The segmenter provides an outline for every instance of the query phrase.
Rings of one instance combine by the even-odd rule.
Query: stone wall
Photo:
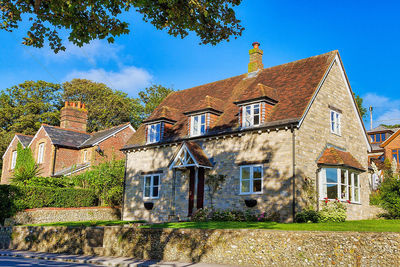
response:
[[[217,230],[183,229],[138,229],[133,227],[116,226],[112,227],[78,228],[56,227],[14,227],[10,249],[27,250],[42,252],[65,253],[107,256],[124,256],[139,259],[153,259],[166,261],[197,262],[251,266],[398,266],[400,259],[400,233],[342,232],[316,232],[294,231],[254,230]]]
[[[23,211],[17,213],[14,217],[10,219],[6,219],[5,225],[9,225],[11,224],[16,225],[49,223],[58,222],[87,221],[119,220],[120,220],[120,209],[116,208],[104,207],[84,207],[82,208],[48,208],[30,209]]]

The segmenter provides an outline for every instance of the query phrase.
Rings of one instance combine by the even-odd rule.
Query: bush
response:
[[[332,201],[326,200],[324,205],[320,212],[319,213],[319,221],[322,222],[343,222],[345,221],[347,216],[346,211],[346,206],[338,200],[334,201]]]
[[[73,188],[74,184],[72,180],[68,177],[33,177],[25,182],[24,185],[29,186],[40,187],[44,187],[63,188],[68,187]]]
[[[251,222],[260,221],[259,218],[264,215],[257,216],[255,213],[249,210],[244,211],[238,210],[213,210],[205,208],[206,209],[200,209],[195,212],[192,216],[191,220],[196,222],[215,221],[224,221]],[[267,217],[266,219],[261,221],[267,221]]]
[[[31,149],[29,147],[25,148],[22,147],[21,143],[18,143],[17,148],[17,156],[15,168],[13,175],[12,183],[14,184],[21,185],[25,185],[27,181],[28,181],[39,174],[41,170],[34,160]]]
[[[49,207],[58,207],[62,208],[79,207],[88,207],[97,206],[98,200],[95,194],[92,190],[84,189],[62,188],[39,187],[6,185],[0,185],[0,223],[3,223],[4,219],[12,216],[17,212],[25,209]]]
[[[400,178],[395,175],[388,176],[387,175],[382,182],[379,187],[379,191],[376,196],[373,196],[373,201],[386,210],[388,214],[386,217],[391,218],[400,218]]]
[[[308,222],[314,223],[318,223],[319,221],[319,213],[316,211],[311,209],[307,209],[300,212],[296,213],[295,218],[295,222],[298,223],[310,223]]]

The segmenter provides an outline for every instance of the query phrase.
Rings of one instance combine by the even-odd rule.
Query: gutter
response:
[[[58,148],[55,144],[54,147],[54,153],[53,162],[52,175],[50,176],[54,176],[55,175],[56,161],[56,157]]]

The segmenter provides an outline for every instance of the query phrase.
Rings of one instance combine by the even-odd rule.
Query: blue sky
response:
[[[399,72],[400,22],[398,15],[400,5],[399,1],[279,1],[246,0],[235,10],[245,29],[243,35],[237,39],[214,46],[208,45],[199,45],[199,39],[193,34],[184,39],[169,36],[165,31],[158,31],[150,24],[143,22],[141,16],[133,11],[124,16],[131,25],[131,34],[116,38],[115,43],[111,45],[104,41],[95,41],[80,49],[66,42],[67,50],[56,55],[48,48],[37,49],[24,47],[20,42],[25,33],[25,27],[12,33],[0,31],[0,90],[27,80],[43,80],[51,82],[63,82],[76,77],[86,78],[106,83],[110,87],[124,91],[135,97],[138,91],[153,83],[171,87],[179,90],[225,78],[241,74],[247,72],[248,54],[252,41],[259,41],[264,52],[263,60],[265,68],[338,49],[340,53],[353,90],[364,98],[366,106],[373,105],[375,125],[382,123],[391,124],[400,122],[400,85],[395,82]]]

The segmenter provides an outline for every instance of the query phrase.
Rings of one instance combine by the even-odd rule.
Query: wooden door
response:
[[[198,171],[198,177],[197,194],[197,209],[199,209],[203,208],[204,200],[204,175],[205,169],[203,168],[199,168]]]
[[[189,170],[189,195],[188,212],[188,216],[191,216],[193,212],[194,205],[195,191],[195,169],[194,167],[190,167]]]

